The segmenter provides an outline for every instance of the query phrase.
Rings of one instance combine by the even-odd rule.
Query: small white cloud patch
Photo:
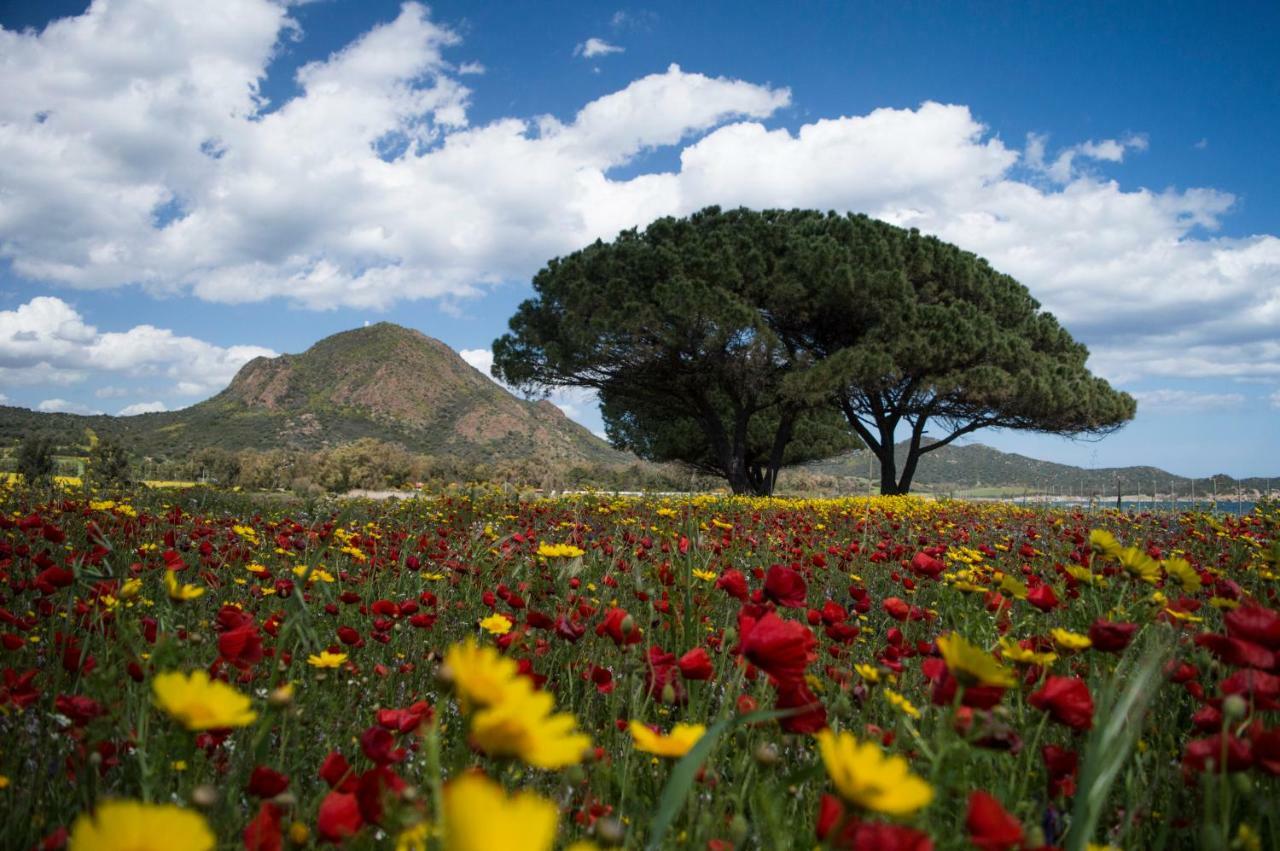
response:
[[[576,46],[573,55],[588,59],[624,52],[625,48],[610,43],[603,39],[596,37],[591,37]]]

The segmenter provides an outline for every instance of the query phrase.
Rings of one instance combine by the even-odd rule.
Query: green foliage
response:
[[[24,438],[19,447],[17,457],[17,472],[29,485],[46,484],[51,482],[55,472],[55,460],[54,456],[55,444],[52,438],[43,434],[32,434]]]
[[[784,262],[788,271],[778,277],[788,285],[773,289],[767,309],[777,333],[796,349],[810,353],[817,365],[794,379],[791,389],[810,398],[832,398],[859,436],[880,457],[882,492],[905,493],[909,488],[920,456],[980,428],[995,427],[1079,436],[1110,433],[1134,416],[1136,402],[1086,370],[1087,349],[1077,342],[1012,278],[994,271],[983,259],[942,241],[859,215],[842,216],[799,211],[777,215],[797,236]],[[895,435],[900,424],[909,430],[908,451],[899,476],[894,454]],[[930,421],[945,432],[931,443],[923,440]]]
[[[123,446],[113,438],[97,438],[90,451],[87,472],[89,479],[99,486],[117,486],[127,484],[130,480],[130,464],[128,455]]]
[[[643,231],[624,231],[611,243],[599,242],[566,257],[553,260],[533,278],[537,297],[523,303],[510,321],[511,332],[494,342],[495,372],[510,384],[534,390],[563,386],[592,388],[600,392],[606,426],[615,446],[628,448],[651,460],[676,460],[725,477],[735,493],[770,493],[781,465],[832,453],[832,429],[801,427],[804,420],[825,423],[814,411],[827,403],[797,399],[785,384],[811,367],[811,358],[774,331],[764,307],[780,281],[790,233],[776,225],[777,215],[709,208],[686,219],[660,218]],[[846,435],[833,445],[846,449],[856,442]],[[812,445],[798,438],[821,435]]]

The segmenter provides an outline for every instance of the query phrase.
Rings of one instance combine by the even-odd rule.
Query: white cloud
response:
[[[1174,389],[1159,389],[1133,393],[1139,404],[1140,410],[1144,412],[1156,411],[1165,412],[1213,411],[1237,406],[1245,402],[1245,396],[1235,393],[1205,393]]]
[[[71,305],[56,297],[40,296],[10,311],[0,311],[0,383],[18,385],[57,383],[72,384],[84,380],[92,373],[132,376],[154,376],[173,381],[181,393],[183,387],[195,393],[210,393],[225,386],[239,368],[256,356],[275,356],[272,350],[256,346],[219,346],[148,325],[140,325],[123,332],[103,332],[86,322]],[[101,399],[117,394],[108,384],[98,395]]]
[[[166,405],[162,401],[139,402],[128,406],[119,411],[118,416],[124,417],[150,413],[162,412],[168,410]]]
[[[1269,398],[1272,407],[1280,409],[1280,390],[1276,390]]]
[[[471,61],[473,62],[465,62],[458,66],[457,73],[461,75],[481,75],[486,72],[486,68],[482,63]]]
[[[257,91],[275,49],[297,31],[285,8],[265,0],[156,5],[140,0],[116,0],[36,33],[0,32],[0,72],[7,85],[0,112],[0,251],[22,277],[78,287],[140,286],[154,292],[189,292],[213,302],[250,302],[279,297],[306,306],[384,309],[402,300],[436,298],[446,307],[502,281],[525,281],[548,259],[662,215],[687,213],[707,204],[820,208],[863,212],[937,235],[978,253],[1020,280],[1094,352],[1093,367],[1119,382],[1143,376],[1280,376],[1280,239],[1268,233],[1236,238],[1214,235],[1235,198],[1210,188],[1130,190],[1096,172],[1148,147],[1147,138],[1129,133],[1052,148],[1047,137],[1033,134],[1019,151],[962,105],[936,104],[817,119],[791,129],[765,123],[791,104],[787,88],[666,69],[587,103],[574,117],[512,117],[473,127],[467,119],[468,90],[458,80],[468,63],[444,58],[460,40],[415,3],[335,54],[298,71],[299,94],[269,112]],[[647,149],[677,147],[678,169],[620,173]],[[46,381],[79,381],[83,364],[46,366]],[[16,376],[0,361],[0,382],[27,380],[35,366]],[[193,396],[201,383],[178,376]]]
[[[1045,158],[1048,137],[1044,134],[1030,133],[1022,156],[1026,166],[1060,184],[1066,184],[1082,174],[1077,162],[1081,159],[1117,163],[1122,163],[1127,150],[1145,151],[1148,147],[1147,137],[1133,134],[1120,140],[1106,139],[1099,141],[1091,140],[1068,147],[1060,151],[1052,163],[1046,163]]]
[[[588,418],[589,412],[595,411],[599,405],[599,399],[595,391],[582,388],[556,388],[545,397],[571,419],[580,420]],[[464,349],[457,352],[461,358],[500,386],[516,395],[515,391],[492,375],[494,357],[491,349]]]
[[[492,367],[494,359],[492,351],[488,349],[463,349],[458,351],[459,356],[470,365],[488,377],[492,379]]]
[[[610,43],[603,39],[596,37],[591,37],[576,46],[574,50],[574,55],[589,59],[601,56],[624,52],[624,48]]]
[[[6,404],[9,402],[9,398],[6,394],[0,393],[0,404]]]
[[[91,409],[83,404],[59,398],[52,398],[44,400],[37,404],[35,410],[47,413],[67,413],[83,415],[99,415],[103,411]]]

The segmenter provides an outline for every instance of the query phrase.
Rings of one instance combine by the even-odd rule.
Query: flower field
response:
[[[390,503],[350,502],[284,506],[209,490],[91,500],[69,491],[52,499],[7,486],[0,523],[0,848],[26,849],[394,848],[399,849],[699,848],[1028,849],[1280,848],[1280,515],[1266,508],[1247,516],[1094,513],[895,498],[849,500],[627,499],[599,496],[526,501],[492,492]]]

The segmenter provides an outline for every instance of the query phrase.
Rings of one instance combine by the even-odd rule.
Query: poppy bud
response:
[[[762,765],[771,766],[777,763],[780,757],[779,751],[776,745],[771,742],[762,742],[756,749],[754,755],[756,761]]]
[[[729,829],[729,834],[735,846],[741,846],[745,841],[749,834],[749,824],[744,816],[740,813],[734,815],[730,822]]]
[[[603,842],[610,845],[620,845],[625,838],[625,828],[618,819],[611,817],[606,817],[598,820],[596,824],[596,835]]]
[[[191,795],[192,804],[198,808],[203,809],[209,809],[216,805],[218,798],[217,790],[212,786],[208,784],[200,784],[193,789]]]
[[[292,704],[294,691],[292,684],[287,683],[275,688],[269,693],[268,702],[271,707],[278,708],[286,708]]]

